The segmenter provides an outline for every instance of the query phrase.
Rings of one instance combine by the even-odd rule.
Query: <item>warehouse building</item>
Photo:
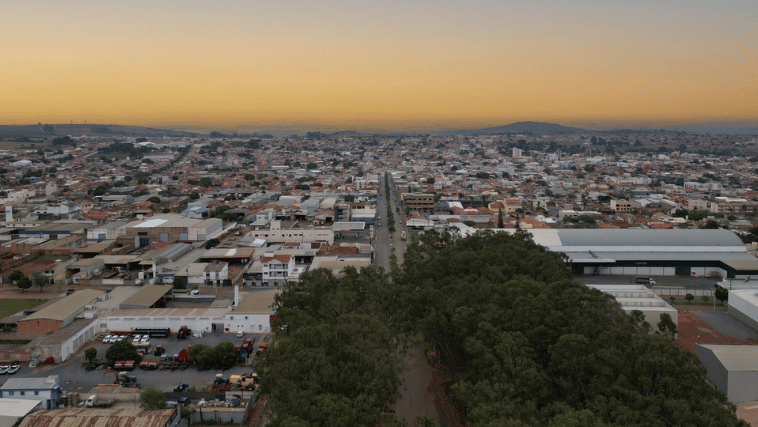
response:
[[[203,332],[224,331],[225,314],[229,312],[229,308],[154,308],[152,309],[124,309],[116,311],[106,316],[104,323],[100,318],[101,324],[105,324],[104,331],[127,331],[140,328],[168,328],[175,332],[181,326],[188,326],[192,331]]]
[[[750,255],[739,237],[729,230],[679,229],[662,230],[630,229],[532,229],[527,231],[533,236],[534,241],[552,251],[565,253],[573,273],[579,275],[686,276],[719,276],[723,278],[745,279],[752,275],[758,275],[758,259]]]
[[[171,285],[144,285],[136,292],[122,302],[119,306],[122,309],[145,309],[159,307],[165,307],[167,299],[171,298],[173,286]]]
[[[218,218],[203,219],[193,219],[174,214],[156,215],[144,220],[132,222],[123,226],[127,237],[134,240],[134,247],[145,247],[157,242],[174,242],[203,241],[212,238],[222,233],[222,220]]]
[[[758,291],[754,289],[744,289],[736,290],[737,289],[729,291],[729,313],[754,329],[758,330]]]
[[[39,411],[24,418],[19,427],[58,427],[69,426],[110,427],[177,427],[180,422],[179,406],[175,408],[160,410],[149,410],[138,408],[119,408],[115,409],[97,408],[71,408]]]
[[[39,332],[43,333],[52,332],[65,327],[73,322],[76,316],[84,312],[85,309],[95,303],[99,298],[104,297],[105,292],[98,290],[88,289],[76,292],[18,321],[17,326],[18,332]]]
[[[758,400],[758,346],[746,345],[732,345],[698,344],[695,351],[707,371],[707,377],[710,382],[721,391],[725,392],[730,402],[737,404]]]

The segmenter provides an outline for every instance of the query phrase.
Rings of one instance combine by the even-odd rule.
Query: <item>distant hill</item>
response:
[[[500,134],[513,133],[536,134],[560,134],[584,132],[585,130],[580,128],[570,127],[560,125],[551,123],[524,121],[502,126],[479,129],[462,131],[459,133],[470,134]]]
[[[68,136],[76,137],[85,135],[90,136],[107,136],[109,135],[143,137],[160,137],[164,136],[175,137],[187,137],[202,136],[204,135],[192,132],[149,128],[137,126],[107,125],[92,124],[39,124],[35,125],[0,125],[0,138],[27,137],[56,137],[70,135]]]
[[[522,122],[518,122],[502,126],[477,129],[469,129],[447,132],[452,134],[475,135],[483,135],[512,134],[516,133],[521,134],[560,134],[585,132],[585,129],[564,126],[556,124],[550,123],[527,121]]]

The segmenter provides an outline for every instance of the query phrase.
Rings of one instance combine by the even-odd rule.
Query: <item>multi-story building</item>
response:
[[[615,211],[616,212],[630,212],[631,210],[631,202],[627,201],[628,200],[616,199],[612,199],[610,205],[611,203],[611,209]]]
[[[57,375],[51,375],[45,378],[9,378],[0,389],[0,398],[9,398],[41,401],[44,408],[49,409],[56,409],[61,402],[62,392],[60,382],[60,377]]]
[[[401,193],[401,199],[405,207],[409,209],[411,213],[426,214],[430,214],[434,213],[434,194],[422,193]]]
[[[264,257],[261,258],[262,270],[262,283],[265,285],[271,285],[278,286],[284,284],[290,279],[294,272],[295,268],[295,260],[293,256],[289,255],[275,255],[272,253],[266,253]]]

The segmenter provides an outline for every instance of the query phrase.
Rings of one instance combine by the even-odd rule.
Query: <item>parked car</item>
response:
[[[133,342],[135,344],[140,342],[142,336],[138,334],[136,335],[134,335],[132,343]]]
[[[149,342],[150,338],[150,336],[149,335],[146,335],[142,336],[142,337],[140,341],[142,343]]]
[[[100,365],[100,364],[96,362],[91,362],[85,369],[85,371],[89,372],[97,369]]]
[[[0,366],[0,375],[8,374],[7,373],[10,368],[10,365],[2,365],[4,366]]]
[[[106,344],[110,343],[111,335],[107,335],[103,338],[102,343]]]
[[[188,397],[184,396],[180,396],[178,400],[178,404],[183,408],[188,406],[189,405],[189,401]]]
[[[20,366],[21,366],[19,362],[13,362],[10,366],[7,372],[7,374],[14,374],[20,370]]]
[[[119,340],[119,336],[117,335],[112,335],[109,342],[111,344],[115,343]]]
[[[118,341],[122,341],[128,338],[128,336],[126,335],[121,335],[120,337],[119,335]]]

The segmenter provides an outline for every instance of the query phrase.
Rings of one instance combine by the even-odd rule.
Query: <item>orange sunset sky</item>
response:
[[[697,123],[711,121],[758,122],[758,1],[472,1],[160,1],[0,1],[0,124],[57,123],[107,123],[183,127],[249,128],[304,123],[346,128],[461,127],[496,126],[522,120],[550,121],[570,125]]]

